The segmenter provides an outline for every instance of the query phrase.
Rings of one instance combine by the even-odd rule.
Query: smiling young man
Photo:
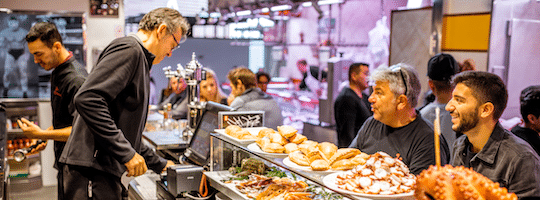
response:
[[[112,41],[100,55],[97,62],[88,77],[75,96],[74,103],[78,113],[73,123],[73,129],[59,161],[64,163],[64,185],[65,197],[69,199],[118,199],[127,198],[127,192],[120,180],[123,173],[127,171],[127,176],[138,176],[144,174],[149,168],[158,173],[162,172],[166,167],[175,164],[160,157],[142,142],[142,135],[148,114],[150,89],[150,70],[153,64],[158,64],[167,56],[171,56],[172,52],[186,36],[189,26],[187,20],[176,10],[168,8],[158,8],[149,12],[140,20],[138,32]]]
[[[373,112],[373,116],[366,120],[366,121],[349,147],[357,148],[366,153],[371,154],[381,151],[385,152],[392,156],[398,154],[403,158],[403,162],[408,166],[411,173],[418,174],[431,165],[435,165],[434,133],[432,128],[421,116],[415,109],[421,88],[416,71],[411,67],[404,64],[399,64],[386,68],[378,68],[370,78],[376,83],[373,88],[373,92],[369,98]],[[441,135],[440,140],[441,164],[447,164],[449,159],[449,150],[446,142]]]
[[[24,118],[16,121],[27,137],[46,140],[54,140],[55,161],[54,166],[58,171],[57,177],[58,199],[63,200],[63,185],[62,166],[58,161],[63,149],[72,129],[72,124],[75,114],[75,109],[72,103],[73,97],[85,80],[88,74],[84,68],[63,45],[61,36],[56,27],[55,24],[47,22],[39,22],[34,25],[27,34],[25,39],[28,44],[28,48],[30,52],[34,57],[34,62],[38,64],[44,69],[48,71],[53,69],[50,80],[51,86],[51,104],[53,116],[52,121],[53,125],[47,129],[43,130],[32,122]]]
[[[452,119],[452,130],[463,133],[456,141],[453,156],[450,163],[454,166],[464,166],[470,168],[505,187],[520,198],[527,197],[540,197],[540,159],[531,146],[526,142],[502,127],[498,122],[507,104],[508,92],[502,80],[497,75],[486,72],[474,71],[467,71],[457,75],[452,79],[456,86],[452,94],[452,98],[446,106],[446,110],[450,112]]]

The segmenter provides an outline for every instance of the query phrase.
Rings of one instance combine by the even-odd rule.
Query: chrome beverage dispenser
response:
[[[173,71],[170,66],[163,68],[165,74],[167,78],[176,77],[182,78],[186,81],[187,87],[188,97],[188,125],[183,134],[185,137],[187,133],[187,135],[192,136],[197,124],[197,123],[201,117],[205,104],[204,102],[200,102],[200,90],[199,85],[201,81],[206,80],[206,72],[203,67],[198,61],[194,52],[193,52],[192,56],[192,60],[187,64],[185,68],[180,64],[177,65],[177,70]]]

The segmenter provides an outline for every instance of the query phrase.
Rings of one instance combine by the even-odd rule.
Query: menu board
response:
[[[254,127],[263,127],[264,125],[264,111],[222,111],[218,113],[219,124],[219,128],[224,130],[227,126],[231,125],[235,125],[239,126],[243,128]]]

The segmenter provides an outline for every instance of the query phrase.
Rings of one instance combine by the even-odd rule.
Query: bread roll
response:
[[[288,141],[278,133],[274,133],[269,135],[270,140],[274,143],[277,143],[281,145],[284,145],[288,143]]]
[[[297,144],[293,143],[286,143],[288,144],[284,145],[285,151],[285,153],[290,153],[296,151],[298,151],[298,147]]]
[[[300,144],[307,140],[307,137],[306,137],[302,135],[297,133],[298,134],[296,134],[289,138],[289,141],[296,144]]]
[[[294,151],[294,152],[289,153],[289,159],[293,162],[301,166],[310,166],[309,160],[307,158],[302,152],[298,151]]]
[[[343,149],[338,149],[336,153],[329,159],[330,163],[331,166],[335,161],[343,159],[347,159],[355,156],[361,153],[361,151],[357,149],[353,148],[341,148]]]
[[[288,139],[289,138],[296,134],[299,131],[297,130],[291,126],[287,125],[282,125],[284,126],[279,126],[277,127],[279,134],[280,134],[284,137]]]
[[[329,169],[330,167],[327,161],[322,159],[317,159],[319,160],[313,160],[315,161],[311,162],[310,167],[311,167],[313,171],[325,171]]]
[[[321,142],[323,143],[319,143],[318,146],[319,150],[324,154],[326,158],[331,158],[336,152],[338,148],[335,144],[327,142]]]
[[[275,131],[275,130],[271,128],[263,128],[265,129],[261,129],[258,134],[257,137],[262,138],[262,137],[266,137],[271,134],[276,132]]]
[[[342,160],[335,161],[331,166],[332,169],[335,170],[348,170],[352,169],[357,165],[349,159],[340,159]]]
[[[275,143],[270,143],[261,148],[263,151],[269,153],[282,153],[286,150],[285,149],[282,145]]]
[[[232,135],[238,131],[242,130],[242,128],[236,125],[230,125],[226,127],[225,132],[228,135],[234,136]]]

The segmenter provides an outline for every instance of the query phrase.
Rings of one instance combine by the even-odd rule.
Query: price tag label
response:
[[[227,126],[231,125],[235,125],[239,126],[243,128],[252,127],[263,127],[264,125],[264,111],[221,111],[218,113],[219,121],[219,128],[224,130]]]

